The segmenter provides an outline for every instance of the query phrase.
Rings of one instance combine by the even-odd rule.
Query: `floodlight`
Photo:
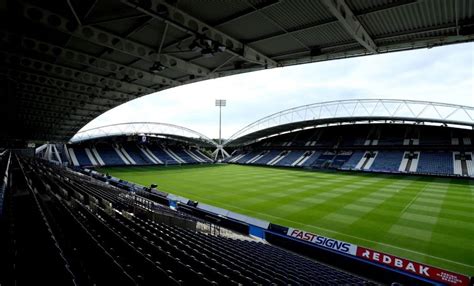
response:
[[[151,71],[149,72],[155,73],[155,74],[165,70],[167,67],[163,65],[159,62],[155,62],[149,70]]]
[[[226,106],[226,100],[218,99],[216,99],[215,104],[215,106]]]
[[[189,46],[188,48],[192,51],[195,52],[201,52],[203,48],[195,41],[193,41]]]
[[[216,160],[218,159],[220,153],[222,156],[222,158],[226,158],[224,157],[229,155],[227,153],[223,148],[222,143],[221,129],[222,123],[222,107],[225,107],[226,105],[226,100],[224,99],[216,99],[215,102],[215,106],[219,107],[219,143],[217,148],[213,154],[214,155]]]

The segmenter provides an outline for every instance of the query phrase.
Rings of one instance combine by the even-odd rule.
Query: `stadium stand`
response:
[[[352,151],[340,151],[342,152],[338,152],[336,156],[334,158],[331,164],[331,167],[334,168],[339,168],[343,166],[352,156]]]
[[[136,165],[146,165],[153,164],[153,162],[142,152],[140,148],[133,144],[129,144],[129,145],[124,146],[124,148],[129,156],[132,158]]]
[[[416,172],[418,165],[420,154],[420,152],[416,151],[405,151],[399,169],[400,172]]]
[[[204,162],[212,162],[212,159],[211,159],[204,154],[204,153],[197,149],[192,149],[188,151],[192,153],[199,158]]]
[[[119,144],[112,142],[102,141],[98,143],[92,142],[88,144],[71,144],[66,147],[67,152],[71,159],[64,158],[63,161],[75,166],[91,167],[92,166],[112,166],[135,165],[156,165],[195,164],[211,163],[214,161],[198,149],[194,149],[184,146],[178,146],[170,147],[165,145],[147,144],[138,145],[134,143],[129,143]]]
[[[355,169],[355,168],[361,159],[365,152],[363,151],[358,150],[358,151],[353,152],[350,158],[342,165],[341,169],[344,170],[348,170]]]
[[[468,176],[474,176],[474,165],[473,154],[471,151],[466,157],[466,166],[467,170],[466,171]]]
[[[96,148],[100,155],[106,165],[113,166],[124,165],[125,163],[120,157],[117,153],[115,149],[108,145],[98,145],[100,146],[96,146]]]
[[[275,158],[282,151],[275,150],[271,150],[273,151],[266,152],[265,155],[264,155],[255,161],[250,163],[254,164],[258,164],[265,165]]]
[[[417,171],[418,173],[437,174],[454,174],[453,157],[452,152],[438,151],[428,152],[430,151],[421,151]]]
[[[2,70],[0,77],[0,145],[26,157],[39,156],[56,164],[73,166],[75,170],[106,165],[183,164],[201,161],[182,149],[180,143],[149,145],[150,154],[140,148],[129,150],[129,141],[112,141],[103,155],[93,142],[66,145],[59,157],[56,148],[36,153],[36,143],[65,146],[85,124],[111,108],[152,93],[195,82],[247,72],[308,63],[473,42],[474,12],[470,1],[357,1],[353,0],[289,1],[268,0],[254,1],[71,0],[65,1],[7,0],[0,3],[0,59]],[[225,238],[211,234],[203,234],[185,225],[198,222],[178,211],[168,223],[155,222],[155,206],[145,199],[101,182],[112,182],[102,175],[96,180],[48,163],[9,155],[6,166],[8,176],[3,208],[5,216],[0,217],[0,285],[256,285],[265,284],[304,285],[371,285],[371,282],[270,245]],[[405,171],[442,175],[472,176],[472,109],[446,104],[423,103],[422,108],[407,111],[400,101],[367,100],[375,107],[370,112],[361,100],[352,107],[331,102],[317,112],[308,105],[291,113],[276,113],[294,122],[275,120],[281,130],[270,135],[290,133],[260,142],[252,139],[268,138],[264,131],[256,138],[241,133],[233,148],[243,148],[246,152],[227,161],[240,163],[271,162],[284,152],[302,154],[289,165],[304,168],[325,167],[354,161],[355,168],[370,171],[377,154],[396,150],[404,152]],[[358,122],[381,123],[397,122],[405,124],[413,124],[405,129],[402,147],[382,127],[370,125],[346,133],[320,127]],[[365,263],[365,273],[378,274],[386,285],[394,281],[385,268]],[[183,135],[181,127],[179,134],[172,134],[178,143],[187,138],[185,147],[202,142],[202,134]],[[459,124],[469,127],[470,133],[448,127],[445,133],[426,127],[425,123],[447,126]],[[328,261],[343,260],[345,268],[357,270],[360,261],[334,254]],[[342,155],[338,160],[324,157],[326,152]],[[357,118],[356,107],[366,109],[362,118]],[[273,124],[249,124],[248,128],[263,126],[271,129]],[[5,152],[0,160],[0,174],[5,166]],[[406,285],[419,285],[416,279],[407,281]],[[350,151],[356,159],[341,154]],[[160,132],[160,138],[170,136],[167,132]],[[375,108],[388,111],[381,116]],[[133,130],[139,136],[150,133]],[[209,147],[217,144],[206,138]],[[448,273],[444,279],[457,278]]]
[[[382,129],[381,136],[379,140],[378,145],[382,146],[386,146],[401,145],[403,142],[404,135],[406,131],[404,130],[406,129],[400,126],[395,126],[397,127],[392,128],[389,130]]]
[[[182,148],[174,148],[172,149],[171,149],[174,154],[185,163],[200,163],[200,161],[194,155],[188,154],[190,153],[186,150]]]
[[[92,166],[93,164],[92,162],[86,153],[85,149],[83,148],[73,148],[75,156],[77,159],[78,163],[82,166]]]
[[[300,166],[307,167],[313,165],[313,164],[321,154],[321,152],[319,151],[314,151],[310,152],[306,152],[303,157],[296,165],[296,166]]]
[[[162,148],[164,152],[174,159],[177,163],[185,163],[185,161],[173,151],[173,150],[168,147],[165,146]],[[182,151],[176,151],[179,153]]]
[[[435,146],[438,145],[451,145],[452,143],[451,136],[451,132],[448,131],[450,130],[439,130],[439,131],[435,133],[428,129],[427,130],[423,129],[421,130],[420,128],[419,145]]]
[[[304,154],[304,151],[296,150],[294,151],[288,151],[289,153],[283,158],[275,164],[273,165],[280,166],[292,166],[293,163]]]
[[[322,130],[307,129],[269,138],[246,146],[246,151],[237,150],[225,162],[240,164],[266,164],[276,166],[311,168],[327,168],[345,170],[358,170],[374,172],[411,173],[453,176],[474,176],[473,172],[471,134],[467,131],[429,126],[415,126],[399,124],[381,125],[375,126],[366,125],[333,126],[318,128]],[[292,138],[297,141],[288,141]]]
[[[260,154],[260,151],[254,151],[250,152],[246,154],[239,159],[234,162],[238,163],[245,163],[259,154]]]
[[[255,164],[255,162],[261,159],[261,158],[266,156],[270,151],[268,150],[265,150],[257,152],[255,156],[251,157],[248,161],[244,162],[247,164]]]
[[[151,162],[151,164],[162,164],[162,161],[158,158],[148,149],[146,145],[138,145],[137,147],[149,162]]]
[[[385,172],[398,172],[402,159],[404,152],[402,151],[379,151],[377,156],[369,170]]]
[[[163,148],[158,146],[149,146],[149,150],[158,158],[165,164],[173,165],[174,164],[178,164],[179,162],[177,161],[166,152],[165,152]]]
[[[131,205],[125,192],[71,171],[39,161],[19,159],[15,163],[16,188],[7,193],[7,211],[6,225],[9,229],[6,255],[1,258],[6,268],[11,269],[4,281],[23,284],[35,281],[49,281],[58,285],[149,285],[153,284],[176,285],[272,285],[336,285],[376,285],[369,281],[274,246],[259,242],[207,234],[168,222],[164,223],[151,219],[150,210]],[[175,216],[189,220],[190,216],[174,212]],[[24,240],[34,234],[35,240]]]
[[[317,158],[311,165],[313,167],[317,168],[321,168],[328,167],[332,162],[336,155],[336,153],[331,151],[326,151]]]
[[[0,236],[0,245],[14,249],[8,250],[0,268],[8,270],[7,280],[26,284],[28,269],[39,260],[29,256],[51,252],[49,266],[38,267],[43,273],[37,276],[46,280],[44,273],[59,273],[52,281],[65,285],[92,284],[149,285],[158,281],[166,285],[273,285],[372,285],[370,281],[357,277],[362,275],[372,280],[385,282],[407,281],[406,286],[420,279],[399,271],[343,256],[315,243],[307,244],[304,239],[294,237],[290,228],[273,224],[161,191],[152,185],[147,187],[99,173],[95,168],[100,166],[193,164],[213,162],[195,141],[160,137],[147,140],[134,135],[117,135],[112,138],[99,138],[67,144],[43,147],[38,156],[53,162],[57,165],[33,159],[15,159],[14,178],[16,188],[12,188],[3,200],[6,212],[14,217],[22,217],[15,210],[25,211],[15,203],[23,205],[30,196],[28,207],[32,208],[38,201],[38,211],[30,214],[37,217],[39,212],[45,226],[32,229],[40,234],[39,243],[52,246],[40,251],[14,254],[16,237]],[[473,169],[471,131],[447,130],[438,133],[448,139],[435,139],[440,127],[429,126],[356,124],[328,126],[300,130],[273,136],[237,147],[225,162],[231,163],[319,169],[357,170],[370,172],[413,173],[441,176],[473,176]],[[6,233],[11,233],[10,224],[23,223],[28,219],[16,221],[5,215]],[[27,239],[18,239],[18,247],[30,251],[36,244],[25,246]],[[24,225],[18,228],[18,236],[31,236]],[[263,239],[265,243],[249,240],[248,234]],[[360,258],[363,254],[351,248],[351,255]],[[338,247],[346,242],[336,241],[332,247]],[[58,165],[74,166],[74,171]],[[30,258],[32,263],[19,263]],[[0,159],[0,173],[4,163]]]

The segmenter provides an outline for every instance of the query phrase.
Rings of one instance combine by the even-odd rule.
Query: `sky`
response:
[[[219,109],[215,105],[215,99],[227,99],[227,106],[222,109],[222,137],[227,138],[245,126],[263,117],[282,110],[302,105],[333,100],[373,98],[422,100],[474,106],[474,43],[448,46],[330,61],[265,70],[204,81],[177,87],[152,94],[128,102],[106,112],[84,126],[82,130],[109,124],[144,121],[176,124],[195,130],[211,138],[218,138]]]

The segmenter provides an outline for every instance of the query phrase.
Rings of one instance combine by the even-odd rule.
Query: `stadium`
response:
[[[471,1],[455,0],[361,1],[357,0],[167,1],[156,0],[18,1],[0,1],[1,22],[0,37],[0,113],[3,117],[0,130],[0,285],[459,285],[474,285],[474,102],[456,104],[429,100],[378,98],[325,100],[298,106],[290,106],[245,125],[230,136],[215,138],[203,132],[171,122],[136,121],[88,127],[92,119],[126,102],[157,92],[208,83],[217,78],[292,66],[361,57],[472,42],[474,38],[474,6]],[[215,100],[220,112],[226,100]]]

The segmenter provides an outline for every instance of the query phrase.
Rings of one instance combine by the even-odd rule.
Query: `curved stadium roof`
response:
[[[166,123],[150,122],[132,122],[130,123],[122,123],[102,126],[81,131],[75,134],[70,141],[72,143],[78,143],[91,140],[115,136],[139,135],[156,136],[160,136],[205,146],[217,147],[217,143],[206,136],[196,131],[180,126]]]
[[[295,0],[202,1],[192,0],[169,1],[159,0],[82,0],[54,1],[28,0],[22,1],[6,0],[0,2],[0,115],[0,141],[18,140],[33,141],[66,141],[88,122],[102,113],[125,102],[153,92],[197,81],[256,70],[381,53],[430,47],[472,41],[474,37],[474,6],[470,0],[447,1],[387,0],[372,1],[360,0],[325,0],[317,1]]]
[[[446,125],[459,125],[474,128],[474,107],[449,104],[423,101],[388,99],[359,99],[355,100],[345,100],[324,102],[301,106],[281,111],[265,117],[248,125],[231,136],[224,144],[226,146],[236,146],[248,144],[254,142],[259,139],[281,133],[300,129],[308,127],[315,127],[320,125],[333,124],[365,122],[395,122],[436,123]]]

